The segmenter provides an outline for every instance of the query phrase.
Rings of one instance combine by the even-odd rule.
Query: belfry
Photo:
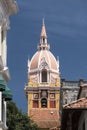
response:
[[[45,25],[44,20],[43,20],[41,32],[40,37],[40,43],[39,43],[37,48],[38,48],[37,52],[34,54],[31,60],[28,60],[28,83],[25,87],[25,89],[28,105],[28,116],[30,116],[41,129],[42,130],[50,130],[53,128],[54,128],[58,127],[59,123],[59,110],[60,92],[60,79],[59,66],[59,62],[50,51],[50,44],[48,44],[47,39],[46,29]]]

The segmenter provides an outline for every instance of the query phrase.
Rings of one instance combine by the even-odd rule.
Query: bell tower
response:
[[[50,51],[50,46],[47,41],[46,27],[45,26],[44,20],[43,19],[42,26],[40,37],[40,42],[37,47],[38,49],[34,55],[31,60],[28,60],[28,83],[26,87],[25,85],[25,89],[28,105],[28,116],[30,116],[36,123],[41,129],[48,130],[55,127],[58,127],[59,123],[59,109],[60,85],[60,80],[59,65],[59,61],[56,60],[54,56]]]

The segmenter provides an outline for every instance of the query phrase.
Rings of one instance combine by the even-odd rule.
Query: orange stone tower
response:
[[[26,87],[25,85],[25,89],[28,105],[28,116],[30,116],[36,123],[41,129],[42,130],[49,130],[53,128],[58,126],[59,120],[59,109],[60,91],[60,82],[59,65],[59,61],[56,60],[54,56],[50,51],[50,46],[47,41],[47,37],[45,25],[43,20],[42,28],[40,36],[40,42],[38,45],[38,49],[37,51],[34,55],[30,61],[28,59],[28,83]]]

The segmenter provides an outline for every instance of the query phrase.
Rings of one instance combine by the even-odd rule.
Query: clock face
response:
[[[39,97],[38,94],[34,94],[34,99],[37,99]]]
[[[55,98],[55,94],[50,94],[50,98],[52,99]]]

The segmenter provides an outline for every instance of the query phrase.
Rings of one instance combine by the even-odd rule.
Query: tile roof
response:
[[[77,100],[65,105],[63,105],[63,108],[87,108],[87,98],[81,98]]]

